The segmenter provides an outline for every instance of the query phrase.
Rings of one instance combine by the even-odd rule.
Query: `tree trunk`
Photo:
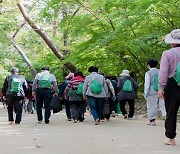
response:
[[[24,18],[28,23],[34,30],[36,32],[39,34],[49,47],[54,53],[57,57],[58,59],[62,59],[63,57],[63,55],[56,46],[50,39],[46,34],[47,33],[43,32],[41,28],[35,25],[32,21],[32,20],[27,13],[23,5],[24,4],[19,3],[17,4]]]
[[[19,9],[21,12],[24,18],[27,22],[34,30],[34,31],[38,33],[46,43],[56,56],[58,59],[62,60],[64,56],[57,47],[50,39],[46,34],[46,33],[42,31],[42,29],[37,26],[33,23],[31,18],[29,16],[24,7],[22,3],[18,3],[17,6],[18,4]],[[74,72],[74,70],[75,66],[70,62],[68,62],[68,63],[64,65],[72,72]]]
[[[33,67],[31,62],[20,47],[17,45],[13,39],[11,39],[11,41],[13,45],[18,52],[21,56],[24,62],[26,63],[30,70],[34,78],[36,76],[37,72]]]

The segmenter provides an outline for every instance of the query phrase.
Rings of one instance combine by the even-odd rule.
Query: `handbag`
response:
[[[62,110],[62,105],[60,100],[58,96],[52,96],[51,101],[49,106],[50,110],[53,110],[53,113],[56,113]]]
[[[103,117],[106,117],[110,115],[110,108],[109,103],[110,102],[106,101],[103,106]]]

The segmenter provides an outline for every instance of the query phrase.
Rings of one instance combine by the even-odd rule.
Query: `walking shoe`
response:
[[[97,119],[96,118],[95,125],[99,125],[99,119]]]
[[[74,120],[74,123],[77,123],[77,120]]]
[[[151,125],[151,121],[148,121],[147,125]]]
[[[70,118],[68,118],[67,121],[72,121],[72,119]]]
[[[101,122],[104,122],[105,120],[106,119],[101,119]]]
[[[14,121],[10,121],[9,124],[12,125],[14,124]]]
[[[42,122],[42,120],[38,121],[38,124],[41,124]]]
[[[126,113],[124,116],[124,119],[127,119],[128,117],[128,115]]]
[[[164,143],[166,145],[170,145],[175,146],[176,145],[175,140],[176,139],[171,139],[169,138],[165,140]]]
[[[156,125],[155,121],[152,121],[151,124],[151,126],[156,126]]]
[[[112,111],[111,117],[115,117],[116,115],[115,111]]]

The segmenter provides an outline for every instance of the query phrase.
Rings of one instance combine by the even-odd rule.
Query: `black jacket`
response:
[[[134,79],[128,76],[125,76],[121,77],[118,81],[117,87],[119,92],[118,93],[118,98],[119,100],[130,99],[135,99],[135,92],[138,88],[138,84],[136,83]],[[131,81],[133,89],[131,92],[126,92],[122,90],[124,83],[128,78],[130,81]]]

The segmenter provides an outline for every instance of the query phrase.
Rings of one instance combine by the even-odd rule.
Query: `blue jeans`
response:
[[[42,121],[43,119],[42,112],[43,105],[44,103],[45,112],[45,116],[44,114],[45,119],[45,123],[49,123],[49,119],[51,114],[49,107],[51,99],[51,93],[50,89],[45,89],[41,88],[43,89],[38,89],[36,93],[36,97],[37,109],[37,113],[38,121]]]
[[[95,121],[98,119],[100,120],[100,119],[102,115],[103,108],[104,98],[98,98],[90,96],[88,96],[88,101],[90,108],[92,114]]]

